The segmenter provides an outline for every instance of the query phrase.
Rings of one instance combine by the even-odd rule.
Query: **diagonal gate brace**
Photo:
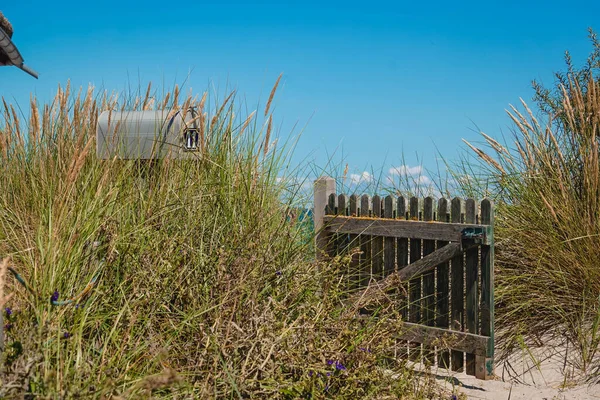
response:
[[[437,266],[452,259],[454,257],[469,249],[478,245],[477,240],[471,237],[467,237],[461,242],[451,243],[420,259],[398,271],[392,273],[382,280],[373,283],[364,290],[356,294],[349,299],[350,301],[372,297],[376,293],[384,293],[391,289],[396,288],[399,281],[407,281],[422,275],[432,270]]]

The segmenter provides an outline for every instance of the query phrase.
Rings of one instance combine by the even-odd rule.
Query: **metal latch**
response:
[[[472,240],[476,243],[484,243],[486,234],[485,229],[480,227],[468,227],[470,228],[466,228],[461,231],[462,239]]]

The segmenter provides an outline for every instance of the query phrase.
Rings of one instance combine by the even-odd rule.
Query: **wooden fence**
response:
[[[335,181],[327,176],[314,181],[314,218],[316,235],[317,257],[326,258],[360,247],[360,254],[353,258],[351,267],[359,273],[354,280],[349,279],[347,283],[357,289],[373,286],[381,288],[400,279],[408,293],[407,302],[401,305],[405,331],[398,334],[398,339],[408,341],[407,352],[420,358],[425,357],[429,362],[454,371],[464,371],[481,379],[490,379],[494,370],[494,318],[493,265],[494,255],[493,238],[493,203],[486,198],[478,204],[475,200],[418,198],[367,196],[336,194]],[[450,353],[435,346],[437,340],[452,337]]]

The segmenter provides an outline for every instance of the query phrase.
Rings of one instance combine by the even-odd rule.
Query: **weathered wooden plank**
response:
[[[478,248],[474,247],[465,252],[466,288],[466,302],[465,306],[466,310],[466,332],[477,334],[478,330]],[[476,219],[476,202],[472,199],[466,199],[465,223],[474,223]],[[475,355],[472,353],[466,353],[466,373],[469,375],[475,375],[476,370],[475,361]]]
[[[481,246],[481,303],[480,307],[481,317],[481,335],[490,337],[487,350],[486,355],[476,355],[476,377],[480,379],[491,379],[494,373],[494,293],[493,289],[494,285],[494,273],[493,269],[494,265],[494,255],[493,232],[491,238],[491,244],[488,246]],[[484,199],[481,203],[481,223],[492,226],[493,230],[494,218],[493,202],[488,199]]]
[[[382,236],[374,236],[372,239],[372,279],[381,279],[383,276],[383,247],[384,241]],[[372,200],[373,204],[372,207],[373,212],[372,216],[376,218],[382,218],[383,216],[382,203],[383,199],[379,196],[375,195]]]
[[[360,279],[359,270],[360,257],[358,253],[354,253],[350,265],[350,290],[356,289],[358,287]],[[359,202],[357,194],[350,195],[348,215],[356,217],[359,215],[359,208],[358,206]],[[349,234],[349,244],[351,248],[360,247],[359,236],[355,234]]]
[[[436,322],[435,326],[444,329],[449,329],[449,263],[445,262],[438,265],[436,275],[437,280],[436,303]],[[448,203],[447,199],[442,198],[438,200],[437,220],[440,222],[449,222]],[[438,366],[445,368],[450,368],[450,363],[449,352],[445,350],[438,351]],[[446,241],[437,241],[437,250],[441,249],[449,243]]]
[[[428,222],[413,220],[391,220],[371,218],[354,218],[348,217],[326,216],[324,219],[326,225],[325,229],[331,232],[341,232],[355,234],[362,234],[388,237],[433,240],[456,241],[461,240],[461,233],[465,228],[481,229],[486,233],[483,243],[487,245],[487,239],[489,235],[490,227],[486,225],[475,224],[443,223],[432,221]],[[418,218],[418,215],[410,218]]]
[[[395,271],[395,239],[390,237],[385,237],[384,242],[384,277]],[[388,195],[384,200],[384,218],[390,219],[394,219],[394,210],[395,206],[393,197]]]
[[[398,335],[398,339],[404,339],[412,342],[416,342],[430,345],[437,341],[444,340],[453,348],[461,352],[468,352],[474,354],[485,356],[490,342],[491,338],[485,336],[439,328],[435,327],[431,327],[419,324],[407,323],[403,323],[406,330]]]
[[[451,347],[460,352],[470,352],[480,355],[485,355],[490,344],[491,338],[485,336],[439,328],[426,326],[421,324],[416,324],[407,322],[403,322],[401,331],[397,333],[395,337],[400,340],[404,340],[416,343],[421,343],[430,345],[436,342],[444,341]],[[357,319],[372,319],[372,316],[358,316]],[[393,320],[388,323],[395,323]],[[389,322],[383,322],[385,325]]]
[[[362,255],[360,257],[360,287],[364,287],[368,285],[371,275],[371,236],[367,234],[362,234],[362,232],[347,232],[350,233],[354,233],[361,234],[360,241]],[[370,197],[364,194],[361,198],[360,217],[370,217]]]
[[[409,281],[409,321],[415,323],[422,323],[422,279],[419,273],[417,277]],[[422,246],[422,242],[420,238],[411,237],[410,242],[410,251],[409,256],[411,264],[414,264],[417,260],[421,259]],[[409,214],[411,220],[419,220],[419,199],[415,197],[411,197]],[[413,343],[409,348],[409,354],[412,360],[420,360],[422,355],[421,346],[415,346]],[[401,271],[407,276],[413,276],[412,270],[414,269],[414,265],[410,266]]]
[[[349,216],[352,217],[357,217],[359,216],[358,212],[359,202],[358,197],[355,193],[350,196],[349,203]]]
[[[339,194],[337,197],[337,205],[336,214],[340,216],[347,216],[348,201],[348,197],[344,194]],[[337,254],[344,255],[348,250],[348,234],[342,234],[337,235],[336,242]],[[348,285],[349,282],[350,268],[349,265],[344,274],[344,278]]]
[[[397,254],[397,259],[398,271],[408,265],[409,260],[408,255],[409,257],[408,238],[396,238]],[[407,216],[407,203],[404,197],[400,196],[397,200],[397,208],[396,215],[398,220],[406,220]],[[401,309],[401,314],[403,321],[408,321],[408,298],[405,298],[405,301],[400,305]],[[408,289],[408,285],[406,285],[406,289]]]
[[[327,254],[330,258],[337,254],[337,237],[340,235],[336,232],[330,232],[329,239],[327,246]],[[328,198],[328,201],[326,209],[326,216],[332,216],[336,214],[336,210],[337,196],[335,193],[331,193]]]
[[[338,204],[337,215],[342,216],[348,216],[349,198],[346,194],[340,194],[338,195],[337,204]]]
[[[410,290],[409,303],[410,301],[409,321],[415,323],[421,323],[421,300],[422,296],[421,283],[421,277],[420,275],[409,281]],[[421,258],[421,239],[418,237],[411,237],[410,244],[410,263],[412,264]],[[411,197],[410,202],[410,218],[416,221],[419,217],[419,207],[418,198],[414,197]],[[413,276],[414,265],[412,268],[405,268],[403,272],[405,276]]]
[[[339,194],[337,200],[337,213],[335,213],[339,216],[348,216],[348,203],[349,197],[345,194]]]
[[[435,267],[430,270],[423,273],[423,319],[422,323],[428,326],[435,326]],[[434,217],[433,198],[429,196],[424,199],[423,214],[423,220],[426,222],[434,221]],[[429,255],[435,252],[435,240],[423,240],[423,260]],[[431,366],[435,361],[435,351],[434,347],[426,346],[424,345],[425,358]]]
[[[435,320],[435,275],[434,273],[435,267],[430,270],[423,273],[423,323],[429,326],[434,326]],[[423,217],[424,221],[429,222],[434,220],[433,199],[432,197],[426,197],[424,200]],[[435,252],[435,240],[423,240],[423,257],[424,257]]]
[[[385,278],[381,280],[373,282],[369,287],[353,295],[349,300],[351,303],[360,299],[372,299],[381,294],[387,293],[395,289],[403,282],[409,282],[409,284],[414,281],[424,273],[432,270],[441,263],[446,262],[457,255],[461,255],[465,249],[461,243],[452,243],[410,264],[404,268],[391,274]],[[467,246],[477,246],[468,242]]]
[[[452,258],[451,263],[451,329],[454,331],[464,331],[464,274],[463,253]],[[462,200],[458,197],[451,200],[451,219],[452,223],[461,223]],[[463,371],[464,363],[464,353],[456,350],[451,350],[451,365],[453,371]]]
[[[401,281],[416,279],[416,277],[421,276],[431,271],[441,263],[446,262],[458,255],[461,255],[464,249],[461,243],[457,242],[458,243],[452,243],[410,264],[396,273]]]
[[[335,208],[336,208],[337,197],[335,193],[331,193],[328,197],[328,201],[326,209],[326,215],[330,216],[336,214]]]

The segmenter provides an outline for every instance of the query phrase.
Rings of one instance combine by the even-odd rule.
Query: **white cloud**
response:
[[[285,184],[289,188],[293,188],[303,190],[312,190],[314,184],[312,180],[307,177],[304,178],[300,177],[284,177],[280,176],[275,178],[277,184]]]
[[[472,182],[473,180],[471,176],[467,175],[459,175],[456,180],[457,183],[462,184],[467,184]]]
[[[432,182],[430,178],[424,175],[419,175],[421,176],[416,177],[416,183],[424,185],[430,184]]]
[[[314,183],[309,180],[305,180],[301,185],[301,188],[306,190],[310,189],[312,190],[314,186],[313,187]]]
[[[350,182],[356,184],[360,182],[369,182],[373,181],[373,176],[368,172],[365,171],[360,174],[350,174],[349,179],[350,177]]]
[[[411,175],[409,176],[419,175],[422,171],[423,170],[421,166],[417,166],[411,167],[407,165],[400,165],[402,166],[393,167],[389,169],[389,174],[393,176],[398,175]]]

